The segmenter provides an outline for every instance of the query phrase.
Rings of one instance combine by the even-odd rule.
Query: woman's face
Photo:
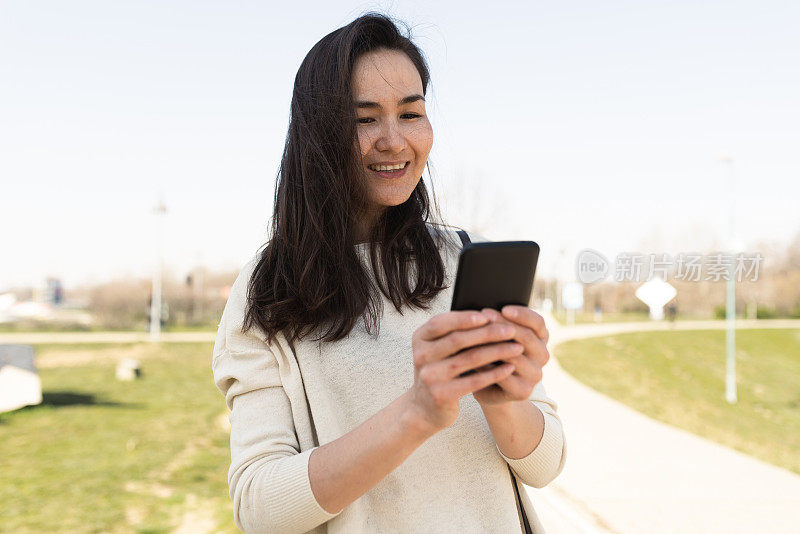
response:
[[[379,50],[362,55],[356,62],[353,75],[353,93],[356,105],[358,141],[367,178],[372,215],[376,215],[389,206],[399,205],[408,199],[421,178],[433,141],[432,127],[427,117],[421,79],[414,65],[405,53],[394,50]]]

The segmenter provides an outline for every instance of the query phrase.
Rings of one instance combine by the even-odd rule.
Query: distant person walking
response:
[[[241,271],[233,286],[220,322],[213,353],[213,378],[231,411],[231,465],[228,475],[235,522],[244,532],[427,533],[543,532],[522,484],[543,488],[563,470],[566,444],[555,401],[548,397],[540,380],[549,356],[546,346],[548,334],[542,317],[525,306],[508,306],[501,310],[449,311],[460,243],[457,233],[435,218],[423,174],[434,137],[424,102],[430,74],[420,50],[384,15],[367,14],[325,36],[310,49],[294,80],[289,127],[278,179],[270,239]],[[472,368],[479,372],[461,378],[459,374]],[[499,358],[507,363],[497,367],[487,365]]]
[[[668,304],[667,309],[667,315],[668,319],[671,323],[675,321],[677,308],[675,300],[673,300]]]

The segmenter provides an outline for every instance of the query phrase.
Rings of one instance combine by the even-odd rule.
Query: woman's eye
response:
[[[401,118],[406,119],[414,119],[422,116],[416,113],[405,113],[400,116]],[[367,117],[362,118],[358,118],[357,121],[360,124],[368,124],[375,121],[375,119]]]

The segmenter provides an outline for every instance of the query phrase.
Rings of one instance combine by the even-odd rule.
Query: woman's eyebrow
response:
[[[423,96],[418,94],[414,94],[405,97],[398,101],[398,106],[400,106],[420,100],[424,101],[425,100]],[[379,103],[370,101],[358,101],[356,104],[356,108],[360,109],[365,108],[380,108],[381,106]]]

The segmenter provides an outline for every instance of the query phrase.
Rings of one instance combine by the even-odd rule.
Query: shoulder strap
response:
[[[532,534],[532,529],[529,522],[520,497],[515,476],[510,466],[506,462],[510,475],[512,484],[515,494],[517,508],[520,518],[521,527],[524,534]]]
[[[460,238],[462,243],[462,247],[463,247],[471,243],[471,238],[470,240],[469,236],[466,231],[462,230],[457,230],[457,232]]]

